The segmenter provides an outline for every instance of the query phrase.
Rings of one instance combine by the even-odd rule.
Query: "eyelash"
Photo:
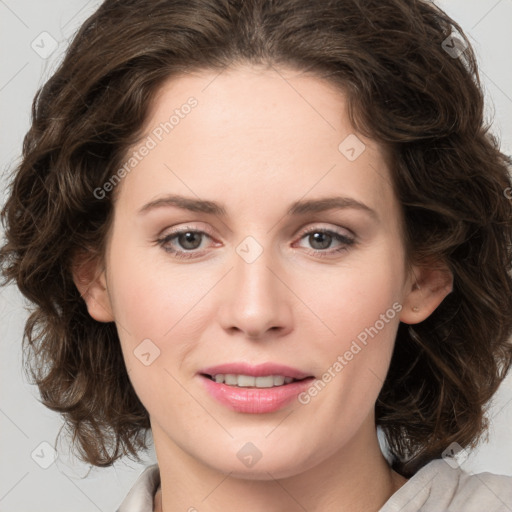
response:
[[[333,239],[343,244],[336,249],[326,250],[318,250],[312,249],[307,253],[320,257],[329,257],[342,252],[346,251],[355,243],[355,239],[332,230],[317,228],[313,228],[301,234],[299,240],[300,240],[314,233],[319,233],[331,235]],[[201,256],[201,253],[194,252],[196,250],[184,251],[179,251],[165,246],[172,240],[183,234],[190,233],[205,235],[210,238],[213,238],[206,232],[201,230],[186,228],[184,228],[168,234],[163,237],[156,240],[155,243],[162,247],[167,253],[171,253],[175,258],[184,259],[197,258]]]

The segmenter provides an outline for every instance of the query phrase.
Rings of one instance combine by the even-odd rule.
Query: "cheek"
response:
[[[116,322],[123,328],[121,333],[125,342],[136,343],[147,337],[159,343],[189,323],[189,319],[202,309],[201,300],[208,292],[214,282],[214,276],[208,273],[202,274],[191,265],[184,265],[180,267],[175,264],[169,264],[164,257],[152,262],[150,257],[145,262],[142,254],[140,258],[117,256],[112,252],[112,261],[118,262],[112,266],[110,277],[112,292],[111,296]]]
[[[177,370],[201,338],[206,325],[212,322],[211,310],[206,299],[220,278],[211,272],[199,272],[194,265],[181,265],[171,264],[163,258],[149,258],[134,247],[130,250],[123,244],[113,245],[110,257],[109,291],[124,359],[130,379],[140,399],[150,411],[155,404],[166,403],[170,396],[174,407],[186,406],[188,398],[176,381],[181,380]]]
[[[112,300],[117,329],[125,363],[130,380],[139,398],[151,415],[156,414],[165,405],[164,410],[186,408],[190,398],[179,385],[181,379],[176,369],[192,347],[190,340],[198,337],[191,328],[191,318],[202,313],[198,304],[200,297],[206,293],[204,285],[191,286],[190,280],[177,272],[170,274],[168,269],[159,269],[153,265],[143,264],[135,258],[117,258],[118,263],[111,272]]]
[[[150,257],[137,247],[127,248],[125,242],[113,244],[109,282],[111,299],[123,346],[132,350],[146,338],[158,345],[164,345],[169,338],[194,340],[194,332],[198,339],[205,324],[215,322],[216,301],[221,296],[224,301],[232,300],[223,291],[226,282],[221,282],[226,268],[212,268],[212,263],[207,261],[193,264],[180,264],[168,261],[153,250]],[[304,335],[303,331],[316,330],[316,336],[311,332],[312,339],[329,339],[329,345],[339,349],[341,344],[331,342],[336,339],[343,344],[374,324],[400,297],[399,292],[401,260],[390,245],[382,243],[371,250],[351,255],[340,265],[326,265],[303,260],[298,266],[283,267],[283,280],[288,283],[294,293],[286,292],[278,281],[270,292],[279,294],[281,300],[289,303],[297,336]]]
[[[385,319],[398,325],[398,317],[396,311],[402,299],[401,290],[402,281],[404,276],[402,260],[397,252],[385,247],[377,247],[378,250],[369,251],[363,255],[355,254],[342,265],[327,269],[319,268],[318,272],[310,272],[307,279],[297,278],[296,288],[298,296],[306,298],[304,301],[324,324],[326,334],[331,333],[331,340],[339,340],[338,344],[330,344],[342,349],[344,344],[379,321],[378,326],[381,326],[380,316],[390,310]]]
[[[403,261],[396,252],[381,246],[381,250],[368,253],[353,264],[337,268],[327,276],[321,274],[310,276],[310,293],[309,302],[326,328],[319,327],[322,336],[311,335],[310,351],[314,354],[321,354],[319,368],[322,373],[321,382],[312,393],[320,393],[325,386],[336,392],[330,395],[333,408],[339,408],[341,403],[356,408],[364,403],[371,407],[376,399],[385,378],[392,353],[402,307],[401,285],[403,277]],[[308,293],[305,285],[301,293]]]
[[[282,277],[293,293],[276,280],[274,291],[289,305],[296,338],[304,341],[310,360],[318,374],[331,370],[331,378],[337,382],[332,389],[349,388],[342,383],[350,379],[350,389],[357,389],[357,396],[374,396],[378,391],[377,378],[369,379],[371,372],[384,379],[398,323],[398,314],[381,328],[380,315],[385,315],[400,298],[398,292],[401,277],[401,260],[389,245],[382,244],[371,251],[354,255],[338,266],[308,262],[306,267],[294,266],[283,267]],[[135,247],[127,249],[125,244],[112,247],[109,283],[113,307],[126,365],[133,384],[144,404],[150,407],[164,387],[176,406],[186,405],[188,399],[172,376],[179,377],[178,370],[183,362],[187,363],[187,355],[193,353],[206,330],[220,330],[216,313],[220,298],[226,302],[237,298],[226,296],[229,277],[222,279],[227,269],[222,266],[213,269],[211,262],[178,265],[158,255],[152,259]],[[359,349],[352,344],[358,341]],[[346,400],[355,399],[351,394]]]

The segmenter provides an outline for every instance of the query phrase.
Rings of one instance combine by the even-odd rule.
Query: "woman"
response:
[[[7,240],[1,252],[3,273],[36,305],[25,331],[26,348],[44,404],[64,415],[82,460],[105,467],[124,455],[137,458],[151,432],[159,464],[146,469],[118,510],[122,512],[194,510],[315,511],[511,510],[512,478],[493,474],[467,475],[459,466],[487,428],[484,409],[511,366],[511,209],[507,161],[483,123],[483,101],[474,54],[459,26],[430,2],[398,0],[375,1],[237,0],[170,1],[108,0],[81,27],[58,70],[38,93],[21,163],[3,212]],[[386,459],[379,448],[377,426],[385,433],[390,453]]]

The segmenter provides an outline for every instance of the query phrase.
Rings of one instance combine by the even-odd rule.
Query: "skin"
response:
[[[243,502],[245,511],[377,511],[406,480],[390,469],[380,450],[375,427],[374,406],[388,369],[399,321],[412,324],[426,319],[452,289],[451,274],[424,267],[407,267],[401,229],[401,209],[392,188],[383,147],[357,133],[366,149],[351,162],[337,148],[354,130],[347,119],[345,95],[323,80],[297,71],[242,65],[220,73],[205,71],[173,78],[160,89],[148,114],[146,136],[192,95],[199,103],[117,186],[114,222],[108,238],[104,262],[78,263],[74,278],[92,317],[101,322],[115,321],[130,379],[150,417],[162,482],[155,501],[155,511],[235,511]],[[306,406],[296,401],[277,412],[262,414],[237,413],[218,403],[203,389],[197,373],[201,368],[230,361],[275,362],[295,367],[319,379],[365,328],[372,326],[396,302],[403,308]],[[375,218],[362,209],[346,208],[288,217],[285,212],[294,201],[335,195],[350,197],[365,204],[375,212]],[[223,203],[228,215],[224,217],[166,206],[139,214],[143,205],[171,193]],[[155,241],[176,228],[206,230],[209,235],[197,238],[194,258],[178,259]],[[311,229],[327,229],[356,240],[347,246],[333,237],[322,245],[303,233]],[[159,348],[160,355],[146,367],[133,353],[144,338]],[[252,236],[263,250],[260,256],[249,264],[236,250],[247,236]],[[261,452],[261,459],[250,468],[241,463],[236,453],[249,441]],[[166,247],[187,251],[176,237]]]

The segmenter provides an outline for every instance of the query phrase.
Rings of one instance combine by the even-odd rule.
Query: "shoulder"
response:
[[[116,512],[153,512],[153,501],[155,493],[160,483],[160,475],[157,463],[147,467],[146,467],[139,476],[119,507]]]
[[[389,499],[379,512],[441,512],[481,512],[485,510],[491,512],[510,512],[512,508],[512,476],[498,475],[486,472],[475,474],[470,474],[457,467],[452,467],[442,459],[435,459],[421,469]]]

